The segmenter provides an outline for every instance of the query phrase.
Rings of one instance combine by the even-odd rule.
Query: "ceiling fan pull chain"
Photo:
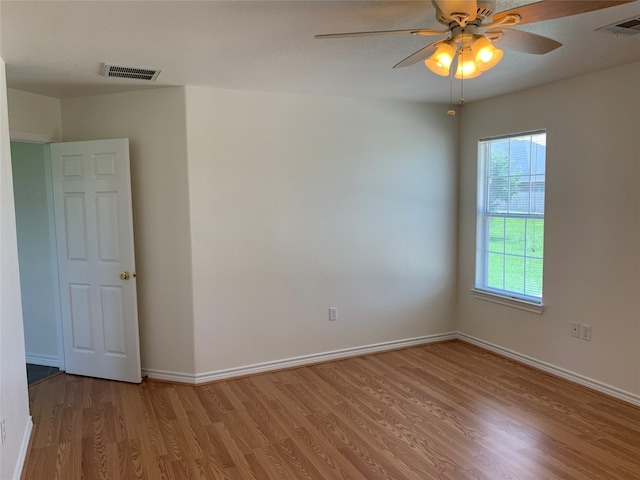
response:
[[[463,88],[464,84],[464,69],[465,68],[461,69],[461,79],[460,77],[461,83],[461,88],[459,104],[460,106],[464,105],[465,102],[464,97],[464,92]],[[458,58],[458,62],[462,61],[461,60],[459,55]]]
[[[449,77],[450,79],[450,108],[447,112],[448,116],[453,116],[457,113],[456,112],[453,107],[453,69],[450,69]]]

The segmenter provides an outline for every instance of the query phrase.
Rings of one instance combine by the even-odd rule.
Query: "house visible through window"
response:
[[[536,303],[542,303],[543,278],[546,134],[542,131],[505,137],[479,140],[478,149],[478,174],[476,275],[475,289]]]

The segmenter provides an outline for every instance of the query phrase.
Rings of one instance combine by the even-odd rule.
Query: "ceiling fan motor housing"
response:
[[[495,12],[496,4],[496,0],[480,0],[477,2],[476,15],[476,19],[472,22],[478,24],[484,23],[488,18],[489,22]],[[449,26],[453,22],[459,23],[457,19],[446,15],[442,10],[437,0],[431,0],[436,10],[436,18],[439,23]],[[456,13],[466,14],[470,16],[470,12],[461,11]]]

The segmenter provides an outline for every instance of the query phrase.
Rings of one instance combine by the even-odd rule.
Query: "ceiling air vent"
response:
[[[640,34],[640,15],[616,22],[610,25],[604,26],[596,29],[596,31],[602,31],[612,33],[617,35],[622,34],[627,35]]]
[[[108,77],[117,77],[122,78],[155,81],[161,72],[161,69],[154,69],[134,67],[127,67],[104,64],[103,76]]]

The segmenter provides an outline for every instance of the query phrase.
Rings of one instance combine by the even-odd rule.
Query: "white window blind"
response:
[[[475,289],[536,303],[542,303],[543,280],[546,132],[538,131],[505,137],[479,140],[478,149],[478,171],[476,275]]]

